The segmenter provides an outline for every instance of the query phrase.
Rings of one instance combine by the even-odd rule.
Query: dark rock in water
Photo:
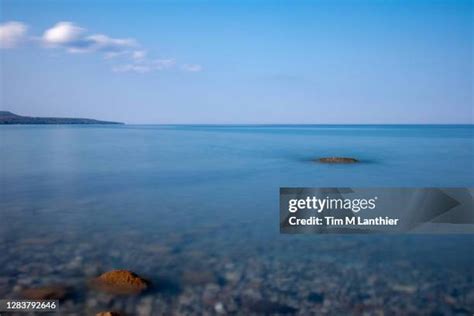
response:
[[[322,304],[324,301],[324,293],[317,292],[313,292],[309,294],[307,299],[311,302],[319,304]]]
[[[252,312],[265,315],[284,314],[293,314],[299,311],[295,308],[275,302],[268,301],[262,300],[264,301],[259,301],[254,303],[250,305],[250,308]]]
[[[91,286],[95,289],[113,294],[123,295],[134,294],[138,294],[143,291],[149,288],[150,282],[130,271],[124,270],[113,270],[103,274],[96,278],[91,281]]]
[[[354,158],[344,157],[322,157],[324,158],[320,158],[316,161],[322,162],[320,163],[338,164],[342,164],[355,163],[359,162],[358,160]]]
[[[68,288],[64,286],[60,285],[52,285],[27,289],[26,289],[21,292],[21,296],[26,299],[33,300],[62,300],[67,297],[68,292]]]
[[[123,315],[117,312],[111,311],[103,311],[105,312],[100,312],[95,315],[98,316],[121,316]]]

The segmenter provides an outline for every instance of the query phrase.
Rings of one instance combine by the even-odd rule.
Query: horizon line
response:
[[[474,125],[474,121],[473,123],[126,123],[125,121],[124,125],[151,125],[174,126],[234,126],[342,126],[355,126],[370,125],[374,126],[381,125],[391,125],[395,126],[400,125]]]
[[[67,117],[57,116],[32,116],[21,114],[17,114],[9,110],[0,110],[0,112],[8,112],[15,115],[33,118],[47,118],[76,119],[86,119],[107,122],[114,122],[119,123],[122,125],[151,125],[174,126],[378,126],[382,125],[387,126],[399,126],[403,125],[405,126],[414,125],[436,126],[449,125],[470,126],[474,125],[474,122],[468,123],[439,122],[433,123],[405,123],[401,122],[393,123],[383,123],[379,122],[375,123],[313,123],[130,123],[118,120],[97,118],[66,116]],[[34,124],[21,124],[14,124],[17,125],[36,125]],[[66,124],[52,124],[55,125],[68,125]],[[4,125],[15,125],[13,124],[1,124]]]

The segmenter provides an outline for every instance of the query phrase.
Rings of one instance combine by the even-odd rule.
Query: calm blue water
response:
[[[277,257],[283,260],[303,258],[324,244],[331,245],[350,240],[361,240],[362,244],[381,244],[370,252],[377,262],[388,263],[401,258],[422,265],[436,273],[438,267],[451,265],[472,281],[472,255],[468,252],[474,241],[471,236],[363,236],[359,237],[313,236],[280,236],[278,224],[279,187],[355,186],[366,187],[474,187],[474,126],[132,126],[126,126],[0,126],[1,177],[0,214],[0,238],[11,247],[19,239],[56,237],[78,245],[85,242],[105,256],[82,254],[84,266],[93,261],[105,269],[125,265],[149,273],[162,267],[159,261],[147,259],[140,250],[135,250],[133,259],[123,254],[107,256],[111,248],[121,249],[124,239],[146,243],[179,241],[171,245],[170,260],[176,256],[175,266],[184,269],[189,263],[179,259],[190,250],[204,252],[209,256],[235,256],[234,261],[245,260],[239,256],[243,250],[256,257]],[[362,163],[353,165],[328,165],[313,163],[312,159],[324,156],[345,156],[359,158]],[[365,269],[368,265],[366,252],[355,252],[351,258]],[[316,258],[339,257],[347,259],[346,252],[325,252],[321,250]],[[3,266],[3,275],[18,277],[19,272]],[[76,249],[62,250],[62,256],[76,255]],[[60,269],[55,273],[59,277],[67,274]],[[444,280],[440,271],[440,281],[451,282],[447,275]],[[11,281],[4,292],[10,293]],[[65,261],[59,254],[54,260]],[[13,259],[3,256],[4,263]],[[10,254],[21,257],[18,251]]]
[[[34,210],[63,208],[74,213],[74,220],[66,225],[76,225],[88,220],[91,205],[97,206],[96,220],[113,214],[115,220],[121,219],[148,226],[160,224],[148,222],[161,216],[163,212],[192,214],[206,223],[213,221],[224,223],[239,217],[270,219],[275,225],[278,206],[278,187],[347,186],[372,187],[410,186],[415,187],[468,187],[474,185],[474,128],[470,126],[445,126],[437,127],[415,126],[365,126],[357,127],[271,126],[267,127],[241,126],[230,127],[194,126],[1,126],[2,195],[0,202],[3,210],[15,209]],[[322,156],[350,156],[363,160],[361,164],[340,166],[316,164],[310,160]],[[47,218],[52,225],[59,219]]]

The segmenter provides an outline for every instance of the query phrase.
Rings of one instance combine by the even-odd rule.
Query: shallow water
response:
[[[222,303],[226,313],[314,313],[331,314],[384,311],[389,313],[414,312],[452,314],[473,311],[474,305],[473,235],[415,236],[406,235],[388,236],[283,236],[279,234],[279,187],[398,187],[474,187],[474,126],[125,126],[0,126],[1,178],[0,221],[0,293],[2,297],[16,297],[22,288],[51,283],[63,283],[72,286],[71,295],[62,305],[63,310],[80,314],[115,308],[131,314],[196,314],[221,312],[215,304]],[[86,279],[113,268],[128,268],[153,280],[156,285],[154,290],[138,297],[112,297],[89,290]],[[314,163],[312,159],[322,156],[346,156],[359,158],[362,163],[354,165],[327,165]],[[188,275],[208,276],[198,282]]]

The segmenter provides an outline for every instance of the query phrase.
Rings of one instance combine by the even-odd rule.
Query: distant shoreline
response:
[[[27,125],[31,124],[34,125],[49,125],[72,124],[76,125],[81,124],[83,125],[102,124],[123,125],[124,123],[120,122],[106,121],[84,118],[72,118],[50,117],[36,117],[24,116],[18,115],[8,111],[0,111],[0,125]]]
[[[325,127],[329,128],[346,127],[474,127],[474,123],[384,123],[298,123],[127,123],[126,125],[135,126],[165,126],[174,127],[232,127],[260,127],[265,128],[277,127],[281,128],[308,127]],[[106,121],[86,118],[39,117],[34,117],[18,115],[8,111],[0,111],[0,125],[89,125],[125,125],[125,122]]]

